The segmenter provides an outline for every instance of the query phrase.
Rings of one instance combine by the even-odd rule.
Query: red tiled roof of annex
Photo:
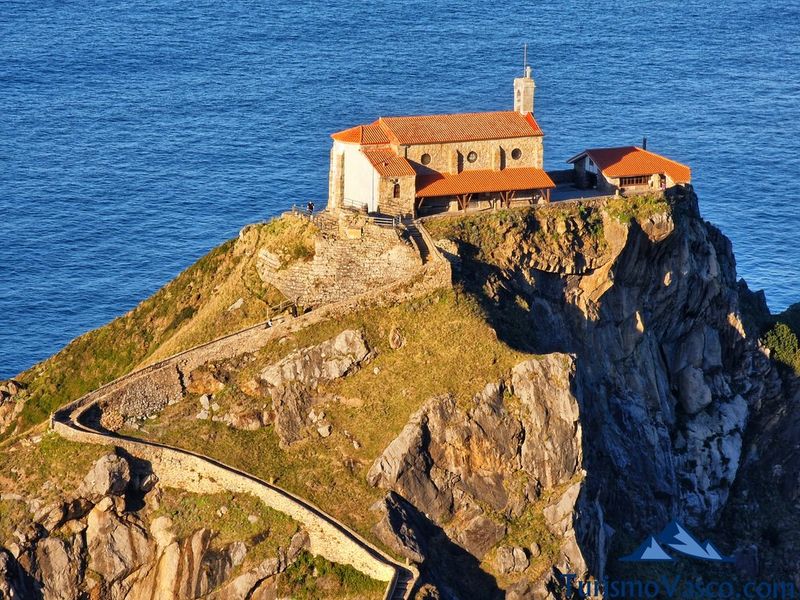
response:
[[[416,172],[408,160],[397,155],[391,148],[381,147],[367,148],[362,151],[378,173],[384,177],[414,176]]]
[[[469,170],[456,174],[439,174],[420,176],[417,181],[416,197],[433,197],[457,195],[471,193],[479,193],[544,189],[554,188],[555,184],[549,176],[543,170],[535,168],[508,168],[503,170]]]
[[[668,174],[674,182],[685,183],[691,181],[691,169],[687,166],[662,156],[635,146],[589,149],[571,158],[568,162],[573,162],[584,155],[588,155],[606,176],[615,178],[648,175],[659,173]]]
[[[544,135],[532,114],[522,114],[515,111],[497,111],[495,112],[443,114],[437,115],[383,117],[371,124],[358,126],[332,134],[333,139],[344,142],[357,143],[364,145],[393,143],[403,145],[429,144],[517,138]]]

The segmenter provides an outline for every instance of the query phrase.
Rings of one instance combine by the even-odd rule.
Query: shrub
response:
[[[797,337],[790,327],[786,324],[782,322],[778,322],[768,331],[764,337],[764,342],[771,351],[773,358],[779,362],[794,370],[795,373],[800,375],[800,345]]]

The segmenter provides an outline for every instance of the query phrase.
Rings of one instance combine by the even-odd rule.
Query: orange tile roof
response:
[[[385,144],[389,143],[389,139],[385,133],[377,123],[366,125],[360,125],[332,134],[331,137],[336,140],[344,142],[356,143],[364,145]]]
[[[430,197],[447,196],[470,193],[496,192],[554,188],[555,184],[543,170],[535,168],[509,168],[502,170],[465,170],[458,174],[438,174],[418,177],[416,197]]]
[[[416,175],[416,172],[410,163],[403,157],[398,156],[391,148],[376,148],[372,149],[364,149],[364,154],[379,174],[384,177],[392,177]]]
[[[392,141],[397,144],[426,144],[526,137],[544,135],[532,114],[523,114],[513,111],[500,111],[498,112],[463,113],[418,116],[382,117],[377,121]]]
[[[627,146],[625,147],[588,149],[572,158],[567,162],[574,162],[584,155],[588,155],[606,176],[615,178],[622,177],[629,177],[662,173],[669,175],[675,181],[681,183],[689,182],[691,178],[691,169],[687,166],[662,156],[635,146]]]

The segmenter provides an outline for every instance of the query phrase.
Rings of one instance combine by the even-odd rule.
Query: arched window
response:
[[[393,187],[393,198],[399,198],[400,196],[400,183],[396,181],[395,180]]]

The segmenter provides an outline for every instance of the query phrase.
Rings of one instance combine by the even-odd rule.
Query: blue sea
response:
[[[512,79],[522,71],[522,44],[527,41],[537,86],[536,117],[545,131],[545,167],[564,168],[567,157],[588,146],[638,144],[646,134],[651,149],[691,165],[703,213],[733,240],[740,275],[755,289],[764,289],[774,312],[800,300],[800,244],[796,238],[800,215],[800,4],[797,0],[712,2],[708,0],[490,3],[344,1],[304,2],[177,0],[2,0],[0,12],[0,377],[9,377],[58,350],[72,338],[127,311],[248,222],[268,218],[298,202],[325,205],[330,132],[386,115],[507,109],[512,107]]]

